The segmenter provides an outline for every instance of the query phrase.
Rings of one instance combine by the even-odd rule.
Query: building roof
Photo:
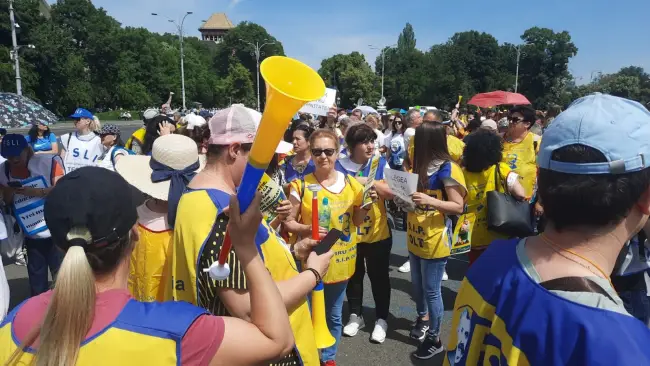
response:
[[[230,21],[225,13],[213,13],[210,17],[198,30],[222,30],[235,28],[234,27],[233,23]]]

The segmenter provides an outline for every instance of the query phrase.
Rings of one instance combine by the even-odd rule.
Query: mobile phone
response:
[[[10,187],[15,188],[21,188],[23,186],[21,182],[17,181],[10,181],[6,184]]]
[[[315,246],[313,250],[317,255],[321,255],[328,252],[338,240],[342,238],[343,234],[340,230],[336,229],[331,229],[325,237]]]

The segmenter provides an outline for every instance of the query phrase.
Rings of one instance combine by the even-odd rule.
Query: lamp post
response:
[[[182,101],[184,111],[186,108],[186,98],[185,87],[184,64],[184,53],[183,48],[184,28],[184,22],[187,16],[188,16],[194,13],[189,10],[183,17],[180,24],[176,21],[168,17],[164,16],[163,17],[167,18],[169,22],[173,24],[177,28],[179,36],[180,46],[180,57],[181,73]],[[159,14],[155,13],[150,13],[154,16],[159,16]]]
[[[19,50],[23,47],[31,48],[35,48],[35,46],[30,44],[28,45],[18,45],[17,40],[16,29],[20,28],[19,24],[15,23],[15,18],[13,4],[13,0],[9,0],[9,8],[10,22],[12,42],[12,48],[10,51],[10,57],[14,62],[15,73],[16,87],[16,94],[22,95],[22,82],[20,74],[20,67]]]
[[[260,89],[260,58],[263,54],[261,51],[264,46],[275,44],[277,42],[268,42],[268,39],[264,39],[264,43],[260,45],[259,42],[251,43],[253,42],[246,41],[242,39],[238,40],[249,45],[253,48],[251,55],[256,58],[257,76],[257,110],[261,112]]]
[[[382,60],[382,64],[381,85],[381,97],[384,98],[384,80],[385,60],[385,51],[392,48],[397,46],[397,44],[392,44],[394,45],[387,46],[383,48],[375,47],[377,46],[369,45],[370,50],[371,49],[377,50],[381,50]]]
[[[518,45],[517,48],[517,52],[516,71],[515,89],[515,93],[517,93],[518,89],[518,84],[519,70],[521,51],[521,45]]]

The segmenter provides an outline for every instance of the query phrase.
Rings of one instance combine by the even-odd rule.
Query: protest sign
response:
[[[47,228],[44,217],[44,206],[45,200],[41,197],[26,196],[17,193],[14,197],[14,210],[16,218],[26,235],[34,235],[43,231],[47,230]],[[49,188],[43,176],[32,177],[21,181],[22,186],[39,189]]]
[[[286,196],[281,186],[278,184],[266,174],[264,174],[258,186],[258,190],[262,195],[262,200],[260,206],[260,210],[263,214],[266,221],[269,222],[273,220],[276,216],[276,210],[282,200],[286,200]]]
[[[378,167],[380,160],[380,158],[374,155],[371,159],[370,168],[368,176],[366,182],[364,186],[362,204],[362,208],[372,203],[372,199],[369,196],[369,191],[373,188],[376,175]]]
[[[318,100],[309,102],[304,106],[300,110],[301,113],[309,113],[321,116],[326,116],[329,109],[335,104],[337,91],[334,89],[327,88],[324,96]]]
[[[412,204],[414,204],[410,196],[417,191],[418,174],[416,174],[390,169],[386,169],[384,174],[386,183],[388,184],[394,194],[402,200]]]

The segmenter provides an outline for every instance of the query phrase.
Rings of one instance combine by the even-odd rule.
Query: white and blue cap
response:
[[[650,112],[638,102],[605,94],[597,93],[575,100],[566,111],[558,115],[548,129],[544,132],[537,160],[539,168],[570,174],[621,174],[643,170],[650,165]],[[607,162],[595,163],[573,163],[556,161],[552,160],[552,155],[556,150],[573,144],[578,144],[590,147],[599,151],[606,157]]]

